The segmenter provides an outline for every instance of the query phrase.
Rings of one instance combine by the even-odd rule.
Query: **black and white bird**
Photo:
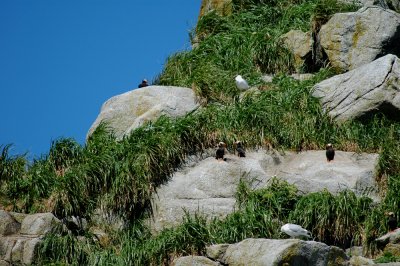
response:
[[[326,154],[327,162],[330,162],[334,160],[335,152],[331,143],[330,143],[326,145]]]
[[[237,75],[235,78],[235,82],[238,89],[245,90],[249,89],[250,88],[246,80],[242,78],[242,76],[241,75]]]
[[[309,238],[313,238],[311,237],[311,233],[307,230],[301,227],[300,225],[287,223],[281,227],[281,232],[283,232],[294,238],[302,236]]]
[[[218,147],[216,153],[216,159],[219,160],[221,159],[224,160],[225,150],[225,144],[224,142],[220,142],[218,145]]]
[[[237,141],[235,142],[236,146],[236,151],[238,152],[238,156],[241,157],[246,157],[245,155],[245,151],[242,145],[242,142],[241,141]]]
[[[389,231],[393,231],[397,229],[398,228],[397,225],[397,220],[394,213],[393,212],[389,212],[388,214],[389,218],[388,219],[388,224],[387,222],[389,230]]]

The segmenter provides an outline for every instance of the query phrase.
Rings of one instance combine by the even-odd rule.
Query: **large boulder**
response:
[[[314,265],[334,265],[338,266],[343,265],[348,265],[348,258],[343,250],[333,246],[329,246],[323,243],[312,241],[304,241],[296,239],[274,240],[276,239],[246,239],[238,243],[229,245],[220,261],[224,265],[234,266],[245,265],[263,266],[278,265],[295,265],[299,266]]]
[[[320,43],[328,57],[332,67],[342,71],[354,69],[372,61],[381,56],[390,53],[400,55],[400,20],[400,14],[393,11],[376,6],[368,6],[362,8],[356,12],[342,13],[335,14],[326,24],[322,26],[319,33]]]
[[[43,235],[52,230],[60,222],[52,213],[41,213],[29,215],[27,214],[13,213],[15,212],[9,213],[0,209],[0,218],[1,222],[0,229],[0,265],[30,265],[34,263],[37,254],[37,250],[42,241]]]
[[[0,210],[0,235],[5,236],[14,234],[18,232],[21,226],[9,213],[3,210]]]
[[[294,56],[296,68],[299,72],[307,59],[311,58],[312,52],[312,48],[313,42],[312,37],[310,32],[303,32],[300,30],[292,30],[281,36],[281,38],[287,48],[292,52]]]
[[[20,233],[26,235],[43,235],[51,231],[52,231],[53,228],[61,223],[59,219],[55,217],[52,213],[36,213],[38,214],[34,214],[26,216],[21,225],[21,229]]]
[[[183,116],[198,107],[194,92],[189,88],[166,86],[149,86],[130,91],[120,95],[114,96],[103,104],[101,111],[97,118],[89,130],[88,136],[96,129],[101,122],[107,122],[118,138],[121,138],[125,135],[129,134],[132,130],[140,126],[145,122],[155,120],[161,116],[166,115],[173,118]]]
[[[382,248],[382,249],[388,244],[396,244],[400,243],[400,228],[399,228],[395,230],[387,233],[383,235],[375,240],[377,243],[378,247]]]
[[[400,120],[400,63],[399,58],[393,55],[387,55],[370,63],[348,72],[323,81],[315,85],[312,95],[320,99],[323,108],[330,116],[339,121],[343,121],[368,117],[378,112],[382,112],[392,119],[396,120]]]
[[[41,237],[22,236],[18,235],[19,236],[0,237],[0,260],[4,261],[4,263],[8,263],[11,265],[30,265],[34,263],[37,252],[39,246],[42,241]]]
[[[281,154],[277,152],[268,152],[261,150],[257,151],[248,151],[245,158],[240,158],[234,155],[228,155],[226,161],[218,161],[211,155],[198,161],[194,160],[185,167],[174,174],[169,182],[159,188],[153,200],[153,218],[151,224],[152,229],[156,231],[177,225],[181,222],[185,210],[192,214],[196,212],[200,212],[210,218],[216,217],[221,218],[232,212],[235,207],[235,194],[239,180],[255,181],[252,188],[261,188],[266,186],[271,178],[275,176],[296,185],[304,193],[320,191],[326,189],[334,194],[348,187],[359,195],[375,187],[374,170],[378,158],[378,154],[360,154],[337,151],[335,159],[332,163],[327,163],[325,156],[325,151],[309,151],[300,153],[288,152]]]

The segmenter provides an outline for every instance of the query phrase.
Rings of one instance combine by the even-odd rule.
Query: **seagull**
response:
[[[283,232],[294,238],[296,237],[303,236],[309,238],[311,238],[311,233],[307,230],[303,228],[300,225],[292,224],[289,223],[284,225],[281,228],[281,232]]]
[[[248,84],[245,79],[243,79],[241,75],[237,75],[235,78],[235,82],[238,89],[245,90],[249,89],[250,88]]]

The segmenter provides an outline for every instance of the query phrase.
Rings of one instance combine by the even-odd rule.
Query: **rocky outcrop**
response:
[[[400,120],[400,59],[393,55],[387,55],[378,59],[373,62],[356,69],[320,82],[314,86],[313,96],[319,98],[323,108],[330,116],[339,121],[344,121],[354,119],[368,117],[380,111],[390,118],[396,120]]]
[[[304,193],[320,191],[326,188],[334,194],[346,188],[351,189],[360,195],[367,191],[371,190],[375,187],[374,174],[374,167],[377,162],[378,154],[358,154],[347,152],[336,151],[336,156],[333,163],[326,163],[325,151],[309,151],[300,153],[288,152],[281,154],[277,152],[267,152],[262,150],[257,152],[248,151],[245,158],[240,158],[235,155],[228,155],[226,161],[217,161],[214,157],[213,150],[211,156],[197,161],[193,159],[187,166],[175,173],[170,182],[159,188],[157,194],[153,200],[153,218],[151,227],[156,231],[177,225],[181,222],[185,209],[190,213],[200,212],[210,218],[215,217],[224,217],[233,211],[235,206],[235,194],[239,180],[247,180],[249,183],[253,182],[253,188],[261,188],[266,186],[271,177],[276,176],[297,186]]]
[[[226,265],[233,266],[246,265],[259,266],[282,265],[333,265],[337,266],[344,265],[348,265],[348,258],[342,249],[332,246],[328,246],[323,243],[312,241],[304,241],[296,239],[277,240],[271,239],[246,239],[238,243],[229,245],[224,251],[216,257],[211,256],[207,261],[210,263],[214,262],[217,264],[203,264],[206,265]],[[184,257],[186,261],[193,261],[192,257]],[[211,254],[208,250],[213,248],[213,246],[207,248],[207,256]],[[178,264],[181,265],[204,265],[202,264]],[[182,258],[177,259],[179,262]],[[195,258],[199,261],[197,256]],[[217,247],[219,251],[221,249]]]
[[[211,260],[211,259],[201,256],[183,256],[185,257],[180,257],[173,261],[172,266],[223,266],[219,263]]]
[[[132,130],[142,125],[147,121],[153,121],[163,115],[175,118],[176,117],[182,116],[198,107],[194,92],[189,88],[166,86],[149,86],[142,88],[133,90],[113,97],[104,103],[100,113],[88,132],[88,136],[93,132],[102,121],[107,123],[116,134],[117,138],[121,138],[125,135],[129,135]]]
[[[199,19],[203,16],[209,12],[214,10],[217,14],[222,15],[227,15],[231,14],[232,8],[232,1],[230,0],[202,0],[202,1],[200,9]]]
[[[391,244],[395,244],[400,243],[400,228],[390,232],[376,239],[376,241],[379,247],[384,248],[386,245]]]
[[[376,6],[366,6],[355,12],[335,14],[326,24],[322,26],[319,33],[320,43],[329,59],[331,66],[341,71],[345,71],[354,69],[372,61],[379,57],[390,53],[400,55],[400,20],[400,14],[393,11]]]
[[[307,59],[311,59],[312,53],[312,47],[313,43],[310,31],[305,33],[299,30],[292,30],[287,33],[281,36],[281,38],[287,48],[293,53],[295,62],[295,66],[298,72],[302,68],[304,64]]]
[[[341,0],[339,1],[348,4],[352,4],[354,3],[361,6],[370,6],[374,5],[379,6],[386,9],[388,8],[397,12],[400,12],[400,0]]]
[[[30,215],[11,213],[1,210],[0,211],[0,224],[7,230],[2,230],[0,236],[0,265],[29,265],[33,264],[37,249],[41,242],[42,237],[61,222],[51,213],[41,213]]]

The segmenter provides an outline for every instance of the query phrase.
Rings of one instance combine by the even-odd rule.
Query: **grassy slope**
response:
[[[352,8],[339,5],[333,0],[307,1],[235,1],[234,14],[225,18],[210,13],[199,22],[195,34],[202,41],[195,50],[171,56],[157,83],[192,87],[205,107],[175,121],[165,117],[138,129],[121,141],[117,141],[104,125],[100,126],[82,148],[73,139],[61,139],[54,142],[48,154],[27,166],[23,156],[12,157],[8,155],[8,146],[3,147],[0,162],[2,204],[14,210],[28,212],[51,211],[60,217],[67,215],[89,216],[98,205],[106,206],[132,222],[130,229],[112,236],[110,242],[102,246],[91,241],[79,242],[72,234],[50,236],[42,249],[42,261],[57,261],[61,263],[84,264],[136,263],[141,265],[166,263],[172,258],[180,254],[202,253],[206,244],[239,241],[247,237],[283,237],[277,230],[277,221],[293,221],[310,228],[317,240],[344,247],[352,243],[365,243],[373,249],[372,240],[387,229],[380,218],[387,209],[399,211],[399,182],[400,156],[399,139],[400,125],[379,116],[363,123],[356,121],[338,125],[323,113],[318,102],[309,96],[313,84],[333,74],[328,70],[322,69],[313,80],[300,82],[284,76],[294,70],[292,57],[279,41],[279,36],[291,29],[309,30],[318,21],[325,20],[333,13]],[[186,155],[198,153],[220,141],[231,143],[237,139],[243,140],[247,147],[268,146],[285,149],[319,149],[329,141],[341,150],[361,152],[381,152],[377,175],[387,196],[380,205],[374,206],[367,198],[357,198],[349,191],[334,197],[326,191],[298,197],[295,188],[275,180],[267,189],[251,192],[244,183],[238,189],[239,210],[222,221],[207,223],[203,217],[188,217],[179,228],[168,230],[153,238],[140,221],[151,209],[149,199],[159,185],[166,181],[185,159]],[[240,99],[232,81],[239,72],[252,84],[263,89],[258,93]],[[272,84],[263,84],[259,78],[262,73],[279,73]]]

